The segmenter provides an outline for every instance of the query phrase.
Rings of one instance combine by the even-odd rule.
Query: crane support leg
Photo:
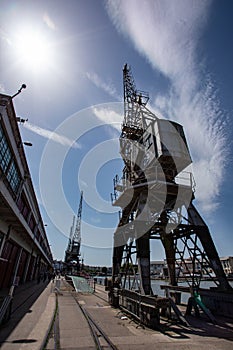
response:
[[[176,259],[175,255],[175,251],[174,240],[172,236],[165,233],[164,233],[161,238],[161,240],[165,250],[166,258],[169,272],[170,284],[174,286],[178,285],[177,284],[176,274],[175,263]]]
[[[151,291],[150,274],[150,249],[149,234],[145,234],[145,235],[136,240],[137,255],[138,263],[139,274],[141,278],[141,294],[148,295],[152,295]]]
[[[197,234],[208,257],[211,265],[219,282],[220,286],[223,290],[232,290],[232,288],[229,283],[224,272],[223,268],[221,263],[217,252],[213,241],[209,231],[207,227],[206,228],[206,229],[201,232]]]
[[[118,247],[114,247],[113,252],[113,267],[112,276],[113,286],[115,286],[119,287],[120,282],[121,282],[119,278],[121,265],[122,261],[123,254],[124,248],[124,246],[116,246]]]
[[[198,226],[197,235],[207,255],[210,262],[211,266],[214,271],[217,278],[220,284],[220,287],[224,290],[232,290],[232,288],[229,283],[224,272],[222,265],[220,260],[215,246],[207,226],[192,203],[191,203],[188,209],[188,216],[190,221]]]

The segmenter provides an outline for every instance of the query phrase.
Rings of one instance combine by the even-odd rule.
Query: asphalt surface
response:
[[[83,294],[74,292],[68,283],[62,279],[61,281],[52,283],[41,282],[39,285],[33,284],[15,294],[12,317],[8,323],[0,328],[0,342],[2,350],[21,349],[35,350],[43,349],[50,350],[57,349],[64,350],[87,349],[91,350],[96,348],[91,332],[80,306],[88,313],[119,350],[155,350],[204,350],[208,349],[215,350],[233,350],[233,320],[221,318],[217,318],[217,324],[211,324],[203,315],[199,318],[190,315],[188,319],[190,327],[183,326],[173,321],[161,320],[161,324],[158,330],[143,328],[117,309],[112,308],[107,301],[107,293],[103,286],[97,285],[95,294]]]

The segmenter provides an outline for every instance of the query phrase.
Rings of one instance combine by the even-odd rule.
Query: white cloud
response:
[[[119,133],[121,130],[121,125],[123,118],[123,116],[115,111],[116,110],[106,107],[93,107],[93,112],[98,119],[103,122],[108,126],[110,126],[117,130],[116,138],[119,137]]]
[[[54,141],[62,145],[67,146],[78,149],[79,148],[80,150],[81,146],[81,145],[76,142],[77,141],[71,140],[65,136],[58,134],[54,132],[40,127],[27,122],[24,125],[24,127],[37,134],[43,137]]]
[[[54,22],[51,18],[47,13],[44,13],[43,18],[43,20],[50,29],[55,30],[56,30],[56,26]]]
[[[5,84],[0,83],[0,91],[1,93],[5,93],[6,91],[4,85]]]
[[[118,95],[116,90],[112,83],[107,83],[102,80],[96,73],[93,73],[87,72],[86,75],[89,80],[99,88],[100,88],[106,92],[108,94],[113,97],[117,100],[120,101],[122,100],[121,96]]]
[[[211,83],[207,83],[207,85],[199,91],[188,96],[181,93],[179,95],[176,91],[171,92],[169,98],[165,98],[160,96],[155,100],[155,106],[159,109],[160,113],[169,118],[177,121],[183,125],[193,161],[193,167],[196,184],[196,197],[202,208],[206,213],[211,213],[218,205],[217,199],[224,176],[224,168],[228,154],[228,150],[226,144],[225,130],[227,121],[220,109]]]
[[[127,37],[131,39],[138,51],[147,58],[151,65],[173,80],[181,78],[188,73],[190,78],[195,78],[195,69],[193,59],[195,55],[195,50],[199,33],[206,20],[210,1],[200,0],[202,1],[190,1],[180,0],[172,1],[168,0],[158,1],[148,1],[130,0],[126,1],[120,0],[109,0],[107,3],[107,9],[109,14],[119,31]]]
[[[197,46],[203,29],[207,22],[211,1],[205,0],[178,0],[174,1],[166,0],[161,1],[109,0],[106,4],[107,11],[118,31],[132,41],[137,51],[149,61],[152,67],[163,73],[170,81],[169,92],[165,95],[158,95],[155,100],[153,108],[161,115],[167,118],[175,120],[183,125],[194,162],[194,174],[197,185],[196,197],[203,210],[208,214],[217,207],[217,199],[223,179],[224,168],[227,156],[226,138],[224,132],[224,116],[220,109],[213,84],[205,71],[201,61],[197,54]]]

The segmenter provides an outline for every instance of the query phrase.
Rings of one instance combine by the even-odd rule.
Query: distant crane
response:
[[[78,211],[77,216],[77,218],[73,217],[73,222],[70,230],[70,234],[67,248],[65,254],[65,262],[70,273],[78,273],[80,269],[80,257],[81,235],[81,225],[82,207],[83,195],[83,191],[81,191],[81,193]]]

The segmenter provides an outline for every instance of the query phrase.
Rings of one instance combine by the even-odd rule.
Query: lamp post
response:
[[[28,147],[34,146],[33,145],[31,142],[27,141],[23,142],[25,141],[20,141],[17,143],[17,147],[20,148],[22,148],[23,144],[24,145]]]
[[[25,89],[26,88],[26,84],[22,84],[20,88],[17,93],[16,93],[11,97],[12,99],[17,96],[17,95],[21,93],[22,89]]]

